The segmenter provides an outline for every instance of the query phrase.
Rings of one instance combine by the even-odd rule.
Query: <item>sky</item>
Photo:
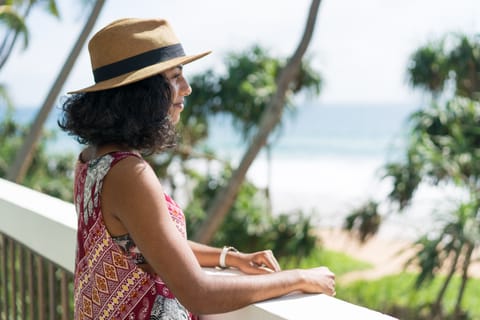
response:
[[[371,105],[404,104],[419,104],[424,98],[421,93],[414,91],[407,85],[406,76],[409,55],[417,48],[450,32],[460,32],[470,35],[480,33],[480,0],[323,0],[320,7],[315,30],[307,55],[324,79],[324,86],[320,95],[314,102],[329,104],[367,104]],[[287,57],[293,53],[302,35],[310,4],[310,0],[248,0],[236,1],[214,0],[178,0],[174,1],[154,0],[109,0],[104,6],[93,32],[98,30],[113,20],[126,17],[163,18],[169,20],[188,55],[213,49],[212,54],[185,67],[184,71],[187,77],[211,68],[220,68],[227,52],[244,50],[255,44],[260,44],[276,57]],[[32,14],[27,21],[30,31],[30,42],[26,51],[17,45],[8,63],[0,72],[0,83],[6,84],[16,106],[34,108],[41,106],[87,18],[89,10],[81,6],[78,0],[58,0],[61,16],[60,20],[47,15],[38,8]],[[88,53],[85,46],[61,93],[87,86],[93,83]]]

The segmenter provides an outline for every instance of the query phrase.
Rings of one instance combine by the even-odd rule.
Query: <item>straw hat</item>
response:
[[[88,45],[95,84],[91,86],[68,93],[93,92],[118,87],[141,80],[160,73],[176,66],[185,64],[203,57],[212,51],[209,51],[194,55],[186,55],[179,41],[175,35],[170,25],[166,20],[156,19],[137,19],[130,18],[114,21],[99,31],[93,36]]]

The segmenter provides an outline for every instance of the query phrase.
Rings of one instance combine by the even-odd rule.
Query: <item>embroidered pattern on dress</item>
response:
[[[145,264],[146,260],[134,242],[131,238],[129,234],[124,234],[126,235],[112,237],[112,240],[121,248],[125,255],[129,258],[136,264]]]
[[[84,187],[83,201],[83,205],[84,223],[87,224],[88,220],[94,213],[94,209],[98,208],[99,202],[99,198],[100,194],[103,184],[103,179],[110,168],[114,158],[110,155],[106,155],[102,157],[93,161],[88,165],[88,169]]]
[[[74,296],[75,314],[75,319],[150,319],[156,300],[165,302],[156,305],[155,314],[174,315],[174,317],[169,317],[156,318],[152,315],[152,319],[198,319],[191,314],[178,302],[162,280],[157,275],[149,274],[138,267],[130,257],[130,252],[138,253],[132,247],[124,253],[121,247],[115,243],[107,230],[102,218],[100,193],[102,188],[103,180],[109,169],[119,161],[135,154],[122,152],[116,152],[87,163],[79,163],[75,172],[75,204],[78,215],[78,223]],[[165,195],[170,213],[179,231],[185,236],[185,220],[181,210],[172,199]]]
[[[151,313],[150,320],[185,320],[189,319],[187,310],[179,303],[177,299],[173,298],[168,298],[160,295],[156,297]]]

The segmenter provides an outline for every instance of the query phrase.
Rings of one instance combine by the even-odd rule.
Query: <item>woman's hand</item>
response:
[[[304,284],[302,291],[308,293],[324,293],[331,296],[335,296],[336,293],[335,288],[335,277],[334,273],[330,271],[328,267],[318,267],[316,268],[308,269],[304,269],[300,270],[303,276]]]
[[[239,253],[229,252],[226,259],[226,264],[230,267],[234,267],[246,274],[260,274],[276,272],[280,271],[281,269],[274,255],[271,250],[265,250],[261,251],[252,253],[245,253],[237,252]]]

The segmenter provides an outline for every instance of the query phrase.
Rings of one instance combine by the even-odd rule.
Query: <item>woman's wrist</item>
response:
[[[224,246],[220,254],[219,259],[219,265],[221,268],[236,267],[237,265],[237,259],[234,257],[238,257],[240,253],[236,248],[229,246]]]
[[[286,289],[289,293],[294,292],[304,292],[307,288],[307,279],[303,269],[288,269],[290,270],[286,270],[278,272],[278,273],[283,275],[285,278],[285,286],[288,288]]]
[[[305,289],[307,285],[307,281],[306,276],[302,269],[294,269],[292,270],[295,274],[296,279],[296,286],[295,291],[305,291]]]

